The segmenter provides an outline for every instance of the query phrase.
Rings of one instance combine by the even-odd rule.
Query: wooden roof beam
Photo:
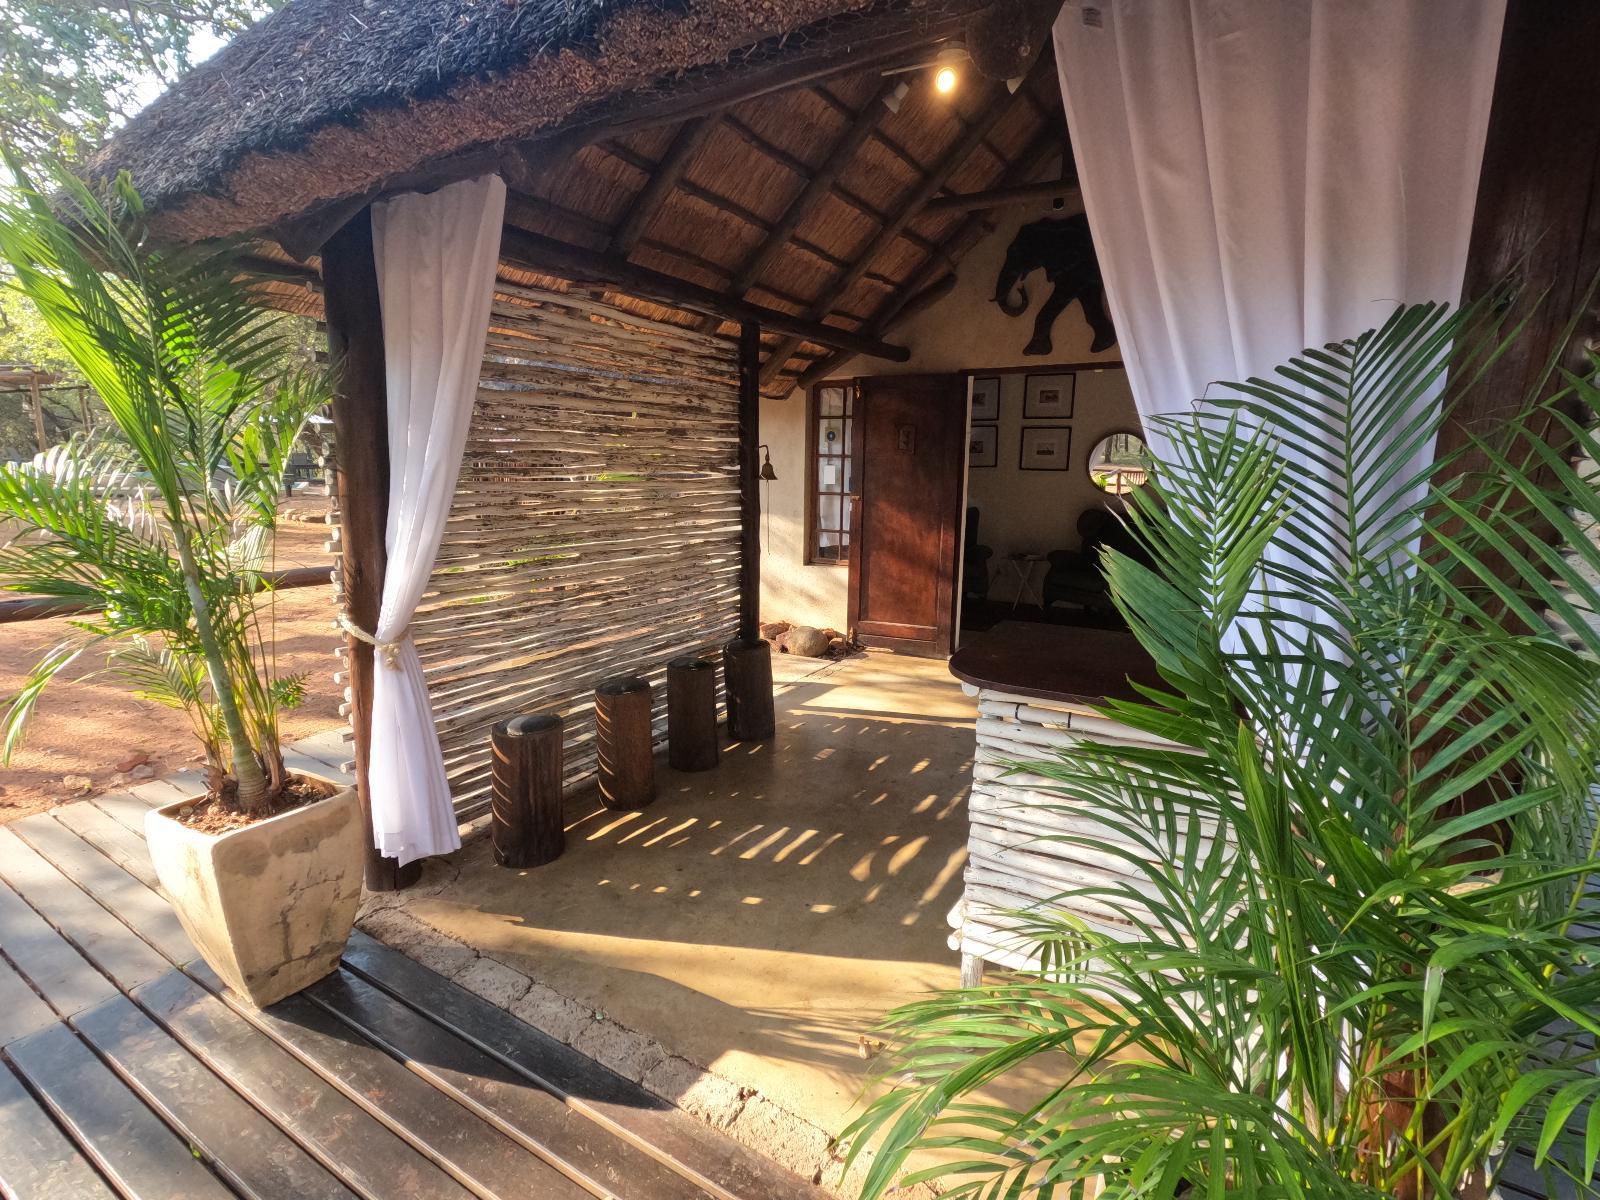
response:
[[[690,118],[680,126],[667,151],[630,207],[611,239],[609,251],[624,258],[629,256],[666,200],[677,187],[689,165],[716,127],[719,118],[712,116]]]
[[[587,282],[610,285],[636,297],[701,314],[717,315],[739,322],[756,322],[764,327],[797,339],[900,363],[909,359],[909,350],[804,317],[761,306],[600,251],[589,250],[508,225],[502,231],[500,261],[515,268]]]
[[[761,276],[794,237],[798,228],[829,193],[841,172],[852,160],[862,145],[888,111],[882,102],[895,85],[889,79],[883,79],[871,100],[832,144],[826,156],[754,253],[748,257],[733,279],[730,290],[734,294],[743,296]]]
[[[1020,102],[1019,93],[1007,96],[1002,85],[992,84],[985,88],[978,115],[905,200],[893,220],[883,227],[850,268],[841,274],[806,315],[814,318],[826,313],[864,276],[875,260],[895,239],[901,230],[920,214],[928,203],[977,149],[1000,119]],[[774,377],[800,343],[799,338],[786,338],[770,355],[763,367],[762,382],[766,383]]]
[[[746,123],[731,115],[724,120],[726,127],[768,159],[804,179],[809,179],[816,168],[767,139]],[[889,213],[836,179],[830,188],[831,194],[847,205],[873,221],[880,224],[889,219]],[[907,229],[903,237],[925,253],[931,252],[936,243],[913,230]]]
[[[929,257],[903,290],[888,297],[863,332],[881,337],[926,306],[925,300],[949,278],[964,257],[993,228],[983,210],[969,216],[943,243],[938,254]],[[1002,184],[1020,186],[1064,153],[1065,127],[1047,123],[1034,136],[1011,169],[1002,179]],[[835,352],[814,363],[799,374],[795,386],[806,387],[833,374],[849,360],[848,353]]]
[[[1079,190],[1076,179],[1062,179],[994,188],[977,192],[953,194],[931,200],[924,210],[924,215],[945,215],[977,211],[1042,200],[1076,197]]]

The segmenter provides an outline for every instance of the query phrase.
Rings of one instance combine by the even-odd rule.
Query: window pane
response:
[[[853,451],[853,438],[854,422],[852,418],[844,422],[843,437],[842,436],[843,449],[843,453],[849,456]]]
[[[853,459],[846,457],[843,461],[843,479],[842,490],[846,493],[855,493],[855,486],[853,472]]]
[[[838,455],[844,453],[847,442],[847,426],[842,418],[820,420],[818,434],[818,455]]]
[[[841,552],[843,535],[835,532],[824,532],[817,534],[816,558],[826,560],[839,560],[844,557]]]
[[[839,534],[838,551],[837,557],[842,561],[849,559],[849,535],[848,531],[843,531]]]
[[[817,518],[818,528],[822,530],[839,530],[842,526],[842,498],[838,495],[824,495],[818,497],[817,508]]]
[[[843,415],[844,411],[844,395],[842,389],[830,388],[819,392],[818,400],[819,408],[819,415],[826,417]]]
[[[817,489],[819,493],[837,493],[842,490],[843,464],[845,460],[837,458],[819,458],[817,465]]]

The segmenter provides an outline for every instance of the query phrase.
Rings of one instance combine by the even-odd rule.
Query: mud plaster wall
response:
[[[1003,374],[998,467],[971,471],[969,503],[981,507],[980,540],[995,550],[994,564],[1013,550],[1048,550],[1077,547],[1076,522],[1083,509],[1102,500],[1082,469],[1091,445],[1106,432],[1139,427],[1117,346],[1096,356],[1088,351],[1092,336],[1078,305],[1072,305],[1054,324],[1054,351],[1048,359],[1023,357],[1037,308],[1050,290],[1040,271],[1029,277],[1030,309],[1022,317],[1008,318],[992,300],[994,281],[1017,227],[1044,216],[1065,216],[1074,210],[1021,207],[999,212],[998,228],[963,259],[956,290],[888,336],[913,352],[904,365],[859,357],[843,365],[836,376],[933,373],[1012,368],[1037,369],[1052,363],[1107,363],[1107,369],[1081,374],[1074,414],[1070,466],[1067,472],[1024,472],[1017,470],[1025,373]],[[807,565],[804,560],[807,401],[802,391],[785,398],[761,400],[760,440],[769,446],[777,480],[762,485],[762,618],[842,628],[847,620],[847,568],[829,564]],[[1010,601],[1015,591],[1010,572],[995,571],[994,599]]]

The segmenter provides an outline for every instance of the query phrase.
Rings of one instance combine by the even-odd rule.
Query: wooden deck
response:
[[[353,938],[340,971],[299,995],[259,1013],[237,1003],[198,958],[156,884],[143,844],[143,814],[179,794],[172,783],[150,783],[125,794],[77,802],[0,828],[0,1194],[15,1200],[198,1200],[239,1196],[259,1200],[437,1200],[610,1197],[673,1200],[815,1200],[820,1191],[474,995],[360,933]]]

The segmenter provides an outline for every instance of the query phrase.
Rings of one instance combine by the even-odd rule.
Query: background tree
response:
[[[35,169],[46,155],[77,160],[101,144],[114,128],[151,100],[179,74],[261,16],[282,4],[280,0],[5,0],[5,20],[0,22],[0,138]]]

